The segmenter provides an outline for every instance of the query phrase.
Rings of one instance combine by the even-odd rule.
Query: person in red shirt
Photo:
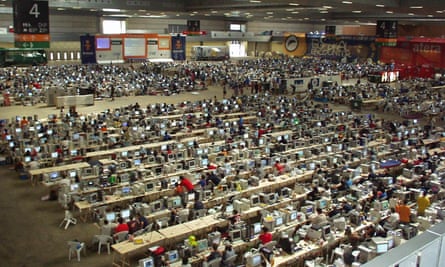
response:
[[[278,174],[283,174],[284,170],[284,166],[277,160],[274,165],[274,168],[277,170]]]
[[[271,241],[272,241],[273,238],[271,233],[270,233],[268,228],[267,227],[263,227],[262,230],[261,234],[259,235],[259,239],[263,245]]]
[[[188,192],[193,192],[194,190],[194,186],[190,180],[186,178],[182,175],[180,177],[180,185],[185,187]]]
[[[115,233],[117,233],[125,231],[129,231],[129,227],[127,223],[124,223],[124,219],[121,217],[120,217],[116,220],[118,220],[118,224],[115,229]]]

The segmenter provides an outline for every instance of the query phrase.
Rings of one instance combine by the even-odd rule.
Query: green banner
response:
[[[50,42],[15,42],[15,47],[18,48],[50,48]]]

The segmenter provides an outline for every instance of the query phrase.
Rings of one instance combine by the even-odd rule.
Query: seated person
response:
[[[111,236],[115,233],[115,229],[117,225],[116,223],[111,223],[107,220],[105,219],[102,226],[101,227],[100,234],[102,235],[106,235]]]
[[[146,217],[139,213],[137,213],[136,218],[140,225],[141,229],[143,229],[149,225],[148,221]]]
[[[196,198],[194,203],[193,208],[195,210],[200,210],[204,209],[204,206],[203,202]]]
[[[225,247],[225,248],[222,254],[222,266],[224,266],[226,265],[225,261],[236,254],[235,250],[233,248],[231,243],[227,241],[224,243]]]
[[[129,228],[127,223],[125,223],[123,218],[122,217],[118,217],[117,222],[118,220],[118,224],[115,229],[115,234],[121,232],[125,231],[129,231]]]
[[[272,235],[267,227],[263,227],[259,236],[259,240],[260,240],[262,245],[266,244],[274,239]]]
[[[218,249],[219,244],[213,243],[211,247],[211,250],[209,255],[205,257],[205,261],[209,262],[217,258],[220,258],[222,256]]]
[[[131,216],[129,221],[127,223],[129,230],[129,234],[132,234],[140,229],[141,229],[140,226],[139,221],[138,221],[132,216]]]
[[[228,218],[230,222],[231,225],[233,225],[240,222],[241,221],[241,217],[238,211],[237,210],[233,210],[233,214]]]
[[[318,208],[316,210],[316,214],[313,214],[310,219],[312,224],[312,228],[317,229],[318,229],[322,226],[326,225],[328,223],[327,216],[323,213],[322,209]]]

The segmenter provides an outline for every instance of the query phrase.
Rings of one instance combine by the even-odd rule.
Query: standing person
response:
[[[188,192],[194,192],[194,186],[191,181],[182,175],[178,178],[180,178],[180,185],[185,187]]]
[[[111,101],[114,101],[114,97],[115,91],[114,85],[110,85],[110,93]]]
[[[403,202],[399,203],[396,207],[396,212],[399,213],[400,219],[400,223],[406,223],[404,224],[410,223],[410,218],[411,212],[410,208],[407,204],[407,202],[405,199]]]
[[[430,205],[430,201],[428,197],[426,195],[425,191],[421,191],[421,192],[418,198],[417,199],[417,216],[423,216],[425,215],[425,211]]]

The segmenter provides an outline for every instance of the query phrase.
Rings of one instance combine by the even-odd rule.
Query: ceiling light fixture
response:
[[[352,1],[342,1],[343,4],[352,4]]]
[[[376,4],[376,7],[379,7],[382,8],[386,6],[383,4]]]
[[[301,4],[297,3],[289,3],[289,5],[294,6],[298,6]]]
[[[408,8],[413,9],[421,9],[424,7],[422,6],[411,6]]]
[[[120,12],[123,10],[119,9],[107,8],[103,8],[102,11],[107,12]]]
[[[351,12],[358,14],[362,13],[362,11],[360,10],[355,10]]]
[[[395,12],[391,11],[389,11],[389,10],[385,12],[388,14],[393,14]]]

